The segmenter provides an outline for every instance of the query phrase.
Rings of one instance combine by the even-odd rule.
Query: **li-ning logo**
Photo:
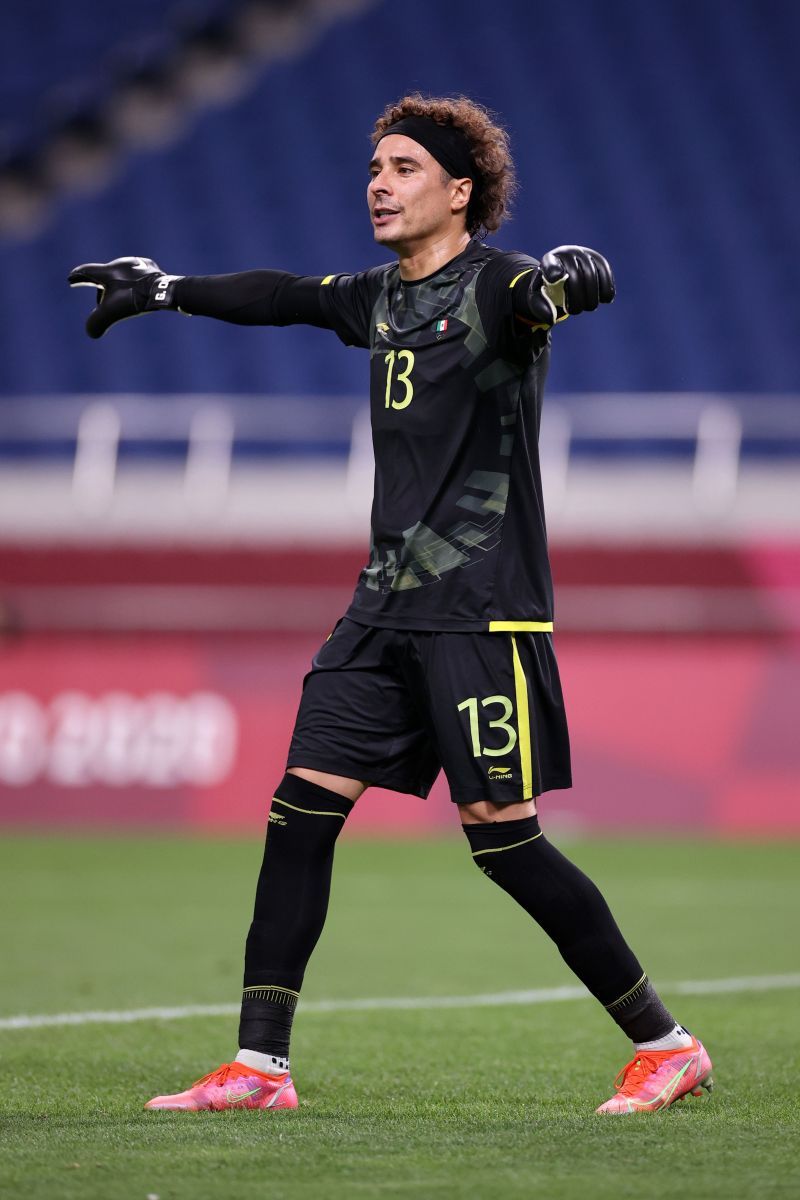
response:
[[[287,820],[284,815],[271,811],[268,817],[268,822],[271,823],[283,826],[287,825]]]
[[[488,769],[488,778],[492,779],[510,781],[512,780],[512,770],[510,767],[503,765],[496,765],[498,766],[493,766]]]
[[[389,325],[383,322],[379,322],[376,324],[376,328],[379,334],[383,335],[387,335],[389,331]]]

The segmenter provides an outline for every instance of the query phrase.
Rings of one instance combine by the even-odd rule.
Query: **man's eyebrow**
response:
[[[411,164],[418,167],[423,166],[418,160],[410,156],[390,156],[389,161],[395,165],[402,164]],[[374,157],[369,164],[370,169],[381,165],[380,158]]]

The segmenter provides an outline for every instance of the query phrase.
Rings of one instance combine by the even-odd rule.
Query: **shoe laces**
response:
[[[615,1089],[622,1095],[634,1095],[647,1078],[658,1070],[663,1063],[664,1059],[663,1053],[642,1051],[636,1054],[619,1072],[614,1082]]]
[[[210,1073],[195,1082],[192,1087],[201,1086],[211,1084],[222,1087],[232,1078],[238,1078],[243,1072],[242,1064],[234,1062],[230,1062],[221,1065]]]

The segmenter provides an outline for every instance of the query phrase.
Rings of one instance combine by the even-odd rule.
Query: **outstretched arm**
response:
[[[96,288],[96,305],[87,319],[86,330],[90,337],[99,338],[117,321],[161,309],[208,316],[234,323],[248,325],[283,325],[302,323],[331,329],[331,322],[324,312],[321,296],[322,277],[298,276],[276,270],[257,270],[218,276],[169,276],[151,259],[127,257],[103,264],[84,264],[73,269],[68,278],[69,286],[87,286]]]
[[[286,325],[300,323],[326,328],[332,327],[323,312],[321,296],[322,276],[300,276],[276,270],[252,270],[235,274],[212,276],[186,276],[176,281],[175,289],[176,307],[188,314],[209,316],[237,324],[250,325]]]
[[[538,267],[522,273],[512,283],[512,300],[514,312],[518,319],[536,328],[548,328],[572,315],[596,309],[600,303],[611,303],[615,295],[615,286],[610,266],[606,259],[596,251],[582,246],[561,246],[545,254]]]

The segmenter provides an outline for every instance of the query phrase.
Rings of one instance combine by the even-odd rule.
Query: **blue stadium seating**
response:
[[[61,199],[47,227],[33,241],[0,244],[2,394],[110,391],[286,393],[359,393],[367,386],[363,356],[340,347],[333,335],[301,330],[256,331],[169,316],[128,323],[95,345],[81,333],[87,293],[68,293],[64,278],[73,263],[130,253],[151,255],[171,272],[212,272],[270,265],[314,274],[358,269],[383,259],[372,243],[364,202],[369,129],[377,111],[404,91],[465,92],[495,108],[510,127],[522,185],[514,221],[501,231],[497,244],[534,253],[570,241],[597,246],[611,258],[619,282],[616,306],[558,329],[551,387],[563,391],[655,390],[800,391],[800,291],[793,277],[800,254],[800,156],[796,151],[800,85],[795,59],[800,37],[800,5],[790,0],[607,0],[573,0],[568,4],[510,0],[491,10],[477,0],[450,5],[407,0],[400,6],[383,2],[330,28],[301,58],[273,65],[238,104],[199,114],[181,142],[166,151],[131,156],[102,195]],[[49,29],[47,54],[11,35],[15,6],[4,6],[0,25],[2,97],[15,112],[25,106],[26,88],[45,89],[55,47],[80,71],[89,71],[99,49],[113,42],[111,6],[73,0],[67,5],[31,1],[24,7]],[[123,6],[133,37],[157,32],[158,0]]]
[[[65,5],[51,0],[28,0],[23,4],[15,3],[0,5],[0,153],[24,148],[27,142],[42,135],[49,124],[73,104],[100,94],[112,84],[114,68],[145,53],[153,53],[158,44],[166,44],[176,36],[164,22],[165,0],[138,0],[134,5],[98,4],[93,0],[71,0]]]

